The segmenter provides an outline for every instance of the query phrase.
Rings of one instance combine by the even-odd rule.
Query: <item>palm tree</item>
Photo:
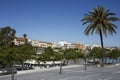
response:
[[[96,32],[99,36],[100,35],[101,46],[102,48],[101,55],[102,61],[101,59],[102,63],[101,61],[101,66],[103,66],[103,47],[104,49],[103,42],[103,34],[104,34],[106,38],[107,36],[107,34],[112,35],[114,34],[112,33],[116,33],[117,26],[114,24],[112,23],[115,21],[116,21],[120,20],[120,19],[114,16],[117,14],[110,12],[110,10],[106,10],[103,6],[98,6],[98,7],[93,9],[93,11],[91,11],[87,14],[85,14],[85,17],[80,21],[84,22],[82,24],[84,25],[88,23],[87,27],[84,32],[86,34],[84,35],[89,35],[90,32],[92,36],[95,30],[95,34]]]
[[[27,35],[25,34],[23,34],[24,40],[25,38],[25,43],[27,43]]]

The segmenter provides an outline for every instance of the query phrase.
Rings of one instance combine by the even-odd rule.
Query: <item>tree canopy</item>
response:
[[[15,37],[16,31],[17,30],[13,29],[9,26],[1,28],[0,29],[0,46],[7,44],[7,45],[11,45],[11,44]]]
[[[34,57],[35,52],[32,46],[31,45],[26,43],[27,44],[19,45],[19,46],[14,44],[13,39],[14,41],[15,37],[16,30],[11,28],[12,27],[7,26],[7,27],[0,28],[0,65],[2,65],[4,67],[10,67],[14,64],[12,63],[16,63],[17,64],[19,62],[23,63],[25,61],[32,58],[33,57]]]

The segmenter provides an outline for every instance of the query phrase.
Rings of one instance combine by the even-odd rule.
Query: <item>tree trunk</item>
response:
[[[107,62],[107,57],[105,57],[105,65]]]
[[[22,60],[19,60],[22,66],[22,70],[24,70],[24,64]]]
[[[85,62],[85,66],[84,70],[87,70],[87,60],[85,56],[84,60]]]
[[[95,56],[93,59],[93,63],[95,63]]]
[[[104,67],[103,60],[104,62],[103,55],[103,51],[104,47],[103,44],[103,40],[102,31],[100,29],[100,38],[102,50],[101,53],[101,67]]]

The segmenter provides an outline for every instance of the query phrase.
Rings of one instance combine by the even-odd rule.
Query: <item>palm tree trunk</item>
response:
[[[103,51],[104,47],[103,44],[103,40],[102,31],[100,29],[100,38],[102,50],[101,53],[101,67],[104,67],[103,60],[104,62],[103,55]]]

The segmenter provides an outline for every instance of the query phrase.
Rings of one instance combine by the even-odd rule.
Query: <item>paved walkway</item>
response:
[[[35,69],[31,70],[22,71],[18,71],[18,74],[15,75],[15,80],[120,80],[120,65],[118,64],[114,65],[111,65],[103,67],[105,68],[100,68],[96,66],[88,66],[86,71],[85,69],[84,71],[84,66],[82,65],[75,65],[63,66],[62,74],[60,76],[59,71],[60,67],[59,66],[50,68],[46,68],[40,69],[39,67],[35,67]],[[11,75],[7,75],[5,76],[0,76],[0,80],[11,80]]]
[[[18,70],[17,75],[30,73],[39,72],[49,71],[54,70],[59,70],[60,68],[60,66],[58,66],[54,67],[46,68],[34,67],[34,69],[29,70],[25,70],[19,71]],[[84,69],[84,65],[70,65],[66,66],[62,66],[63,69],[71,68],[78,67],[83,67]],[[120,66],[120,64],[115,64],[117,65],[108,65],[104,67],[109,67]],[[9,75],[4,75],[7,76]],[[96,65],[96,67],[97,67],[97,66]],[[1,77],[1,76],[0,75],[0,77]]]
[[[35,68],[31,70],[27,70],[19,71],[17,73],[18,75],[21,74],[31,73],[36,72],[48,71],[52,70],[56,70],[60,69],[60,66],[55,66],[57,67],[46,68],[34,67]],[[63,69],[71,68],[78,67],[83,67],[83,65],[69,65],[67,66],[62,66]]]
[[[35,68],[31,70],[27,70],[19,71],[17,73],[18,75],[21,74],[31,73],[36,72],[40,72],[54,70],[59,70],[60,68],[60,66],[58,66],[54,67],[46,68],[34,67]],[[63,69],[71,68],[78,67],[83,67],[84,69],[84,65],[70,65],[66,66],[62,66]],[[111,67],[120,66],[120,64],[117,64],[113,65],[106,65],[103,67],[109,67],[107,68]],[[96,65],[96,67],[100,67],[98,66]]]

